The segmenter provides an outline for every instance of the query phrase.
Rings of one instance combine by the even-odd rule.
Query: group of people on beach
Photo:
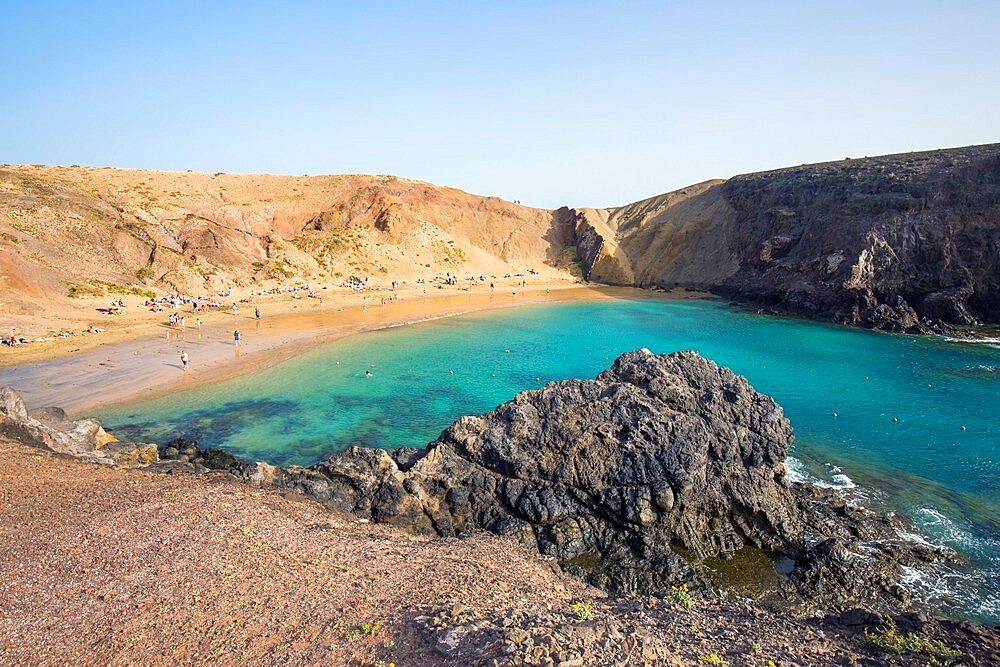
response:
[[[28,343],[27,339],[21,338],[23,337],[18,337],[14,334],[14,330],[11,330],[9,336],[2,341],[4,345],[12,347],[16,347],[20,345]]]
[[[14,329],[11,329],[8,335],[0,337],[0,345],[7,347],[19,347],[34,342],[44,342],[51,341],[57,338],[67,339],[76,335],[75,331],[67,329],[62,329],[58,333],[37,337],[32,340],[20,335],[16,335]],[[101,333],[107,330],[89,325],[86,329],[82,329],[83,333]]]
[[[210,297],[194,296],[187,296],[176,294],[171,291],[165,296],[155,299],[146,299],[143,305],[153,312],[160,312],[167,308],[178,310],[183,306],[190,305],[193,312],[201,313],[206,312],[212,308],[222,307],[222,303],[215,299]]]

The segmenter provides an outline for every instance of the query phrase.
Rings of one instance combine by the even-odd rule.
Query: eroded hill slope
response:
[[[382,283],[440,273],[512,272],[530,266],[542,271],[556,262],[564,245],[561,222],[549,211],[390,176],[290,176],[183,173],[70,167],[0,166],[0,282],[8,308],[32,313],[75,290],[87,293],[95,279],[116,285],[163,288],[188,293],[294,278],[339,280],[351,276],[370,277]]]
[[[287,279],[339,282],[353,275],[384,284],[450,272],[457,275],[514,274],[531,267],[547,278],[567,279],[578,262],[588,280],[622,286],[702,289],[792,313],[896,331],[929,331],[947,324],[1000,323],[1000,144],[806,165],[706,182],[617,208],[544,210],[392,176],[289,176],[180,173],[70,167],[0,166],[0,291],[6,312],[34,313],[71,303],[66,296],[110,284],[198,293],[238,285],[266,286]]]
[[[830,162],[739,176],[725,181],[711,181],[612,210],[608,215],[611,252],[583,255],[586,274],[593,281],[649,287],[682,286],[708,290],[802,314],[822,316],[841,322],[897,330],[922,330],[940,321],[957,325],[1000,321],[1000,144]]]

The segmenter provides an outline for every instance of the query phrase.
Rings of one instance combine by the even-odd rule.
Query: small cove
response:
[[[118,436],[164,443],[174,437],[191,437],[204,446],[219,446],[245,458],[280,464],[313,464],[331,452],[353,445],[380,447],[423,446],[460,415],[485,413],[520,392],[553,380],[594,377],[620,353],[643,346],[659,353],[691,348],[749,378],[754,387],[777,398],[795,429],[793,473],[871,496],[870,500],[910,516],[924,537],[956,547],[977,562],[976,581],[955,581],[955,610],[978,620],[1000,620],[1000,484],[1000,349],[991,345],[876,333],[744,312],[717,301],[614,300],[529,307],[468,315],[345,338],[320,345],[288,361],[246,376],[109,407],[100,415]]]

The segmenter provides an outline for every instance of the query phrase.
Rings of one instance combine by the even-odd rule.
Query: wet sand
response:
[[[599,288],[575,285],[553,284],[519,288],[514,296],[509,289],[464,291],[427,289],[426,294],[413,290],[400,293],[400,301],[380,305],[381,296],[364,298],[354,295],[324,299],[322,307],[317,299],[301,299],[293,303],[263,305],[264,317],[256,321],[252,304],[245,304],[236,317],[229,312],[217,312],[204,316],[201,331],[189,324],[183,333],[161,324],[168,312],[158,313],[156,320],[65,341],[61,348],[50,347],[47,355],[33,354],[34,359],[0,369],[0,386],[14,386],[30,408],[53,405],[61,407],[77,417],[98,406],[228,378],[285,361],[313,344],[354,334],[482,310],[552,303],[620,298],[660,298],[664,296],[627,288]],[[183,349],[190,357],[190,370],[183,372],[179,355]],[[233,340],[233,329],[241,331],[242,342],[237,349]],[[196,317],[187,313],[189,323]]]

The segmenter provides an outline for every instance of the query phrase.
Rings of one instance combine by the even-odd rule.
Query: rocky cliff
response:
[[[925,331],[947,324],[1000,323],[1000,144],[989,145],[832,162],[738,176],[723,182],[709,182],[612,210],[608,218],[621,266],[610,268],[598,261],[584,262],[584,274],[592,281],[648,287],[689,286],[799,314],[894,331]],[[600,245],[600,240],[589,239],[587,246]]]
[[[594,380],[565,380],[523,393],[483,417],[462,417],[424,449],[388,450],[352,448],[309,468],[246,463],[220,450],[202,450],[192,441],[167,442],[149,457],[150,444],[111,443],[94,419],[70,423],[58,409],[27,412],[11,388],[0,390],[0,430],[27,438],[52,450],[102,464],[149,465],[160,471],[223,469],[255,484],[290,488],[356,516],[430,535],[457,536],[482,529],[511,538],[557,560],[562,568],[612,592],[662,593],[681,583],[704,589],[716,586],[802,612],[865,604],[879,611],[907,607],[910,595],[900,584],[905,570],[953,560],[955,555],[904,540],[897,532],[902,523],[845,503],[832,492],[787,481],[785,463],[793,429],[772,398],[756,392],[745,379],[690,351],[661,356],[641,350],[624,354]]]
[[[643,350],[625,354],[594,380],[569,380],[526,392],[482,417],[462,417],[425,449],[393,451],[353,448],[310,468],[248,465],[218,453],[200,453],[192,443],[177,443],[163,455],[228,469],[256,483],[288,487],[354,515],[432,535],[455,536],[479,529],[510,537],[556,559],[564,569],[610,591],[657,593],[683,583],[702,588],[716,585],[799,611],[864,604],[883,611],[908,605],[908,593],[899,585],[904,569],[951,557],[947,554],[908,543],[896,533],[900,523],[848,505],[831,492],[788,482],[784,466],[793,431],[774,400],[757,392],[744,379],[690,351],[659,356]]]

